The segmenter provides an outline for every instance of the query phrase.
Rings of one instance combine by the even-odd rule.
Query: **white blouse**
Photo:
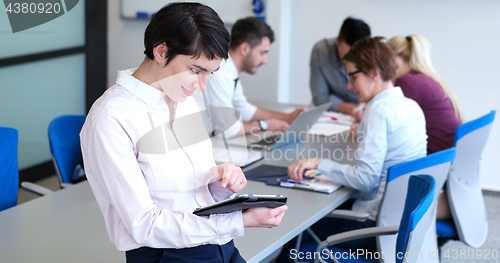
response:
[[[86,176],[102,212],[110,239],[120,251],[126,251],[145,246],[157,248],[183,248],[209,244],[225,244],[234,238],[243,236],[244,229],[241,212],[201,217],[192,214],[195,208],[207,205],[227,198],[233,193],[221,187],[219,181],[213,182],[209,171],[214,165],[211,141],[205,131],[199,110],[193,98],[189,97],[186,101],[177,104],[172,128],[170,125],[169,110],[164,98],[165,94],[131,76],[135,69],[119,71],[116,84],[106,91],[92,106],[80,135]]]

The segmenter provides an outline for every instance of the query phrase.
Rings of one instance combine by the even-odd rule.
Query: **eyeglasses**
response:
[[[356,76],[353,77],[353,75],[360,73],[365,73],[364,71],[360,69],[360,70],[355,71],[347,74],[348,82],[351,82],[352,83],[356,81]]]

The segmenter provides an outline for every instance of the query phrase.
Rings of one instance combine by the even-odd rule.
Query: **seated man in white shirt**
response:
[[[267,54],[269,51],[270,45],[274,40],[274,34],[270,27],[260,19],[252,17],[238,20],[232,27],[230,48],[229,53],[229,58],[221,63],[220,67],[209,79],[207,83],[206,90],[203,95],[210,117],[212,133],[213,135],[225,131],[226,136],[231,137],[262,130],[279,131],[285,131],[303,109],[298,107],[294,112],[288,114],[270,111],[258,108],[248,102],[243,92],[243,88],[239,79],[239,73],[244,72],[251,74],[255,74],[260,66],[267,63]],[[216,108],[225,108],[235,108],[240,114],[242,122],[237,122],[238,116],[235,118],[222,113],[216,112]]]

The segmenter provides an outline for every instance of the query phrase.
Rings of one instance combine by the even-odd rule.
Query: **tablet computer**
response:
[[[229,199],[218,202],[214,204],[199,208],[196,208],[193,213],[199,216],[206,216],[212,214],[216,214],[227,213],[258,207],[266,207],[275,208],[286,204],[287,198],[282,195],[272,195],[250,194],[240,194],[242,195],[237,195]]]

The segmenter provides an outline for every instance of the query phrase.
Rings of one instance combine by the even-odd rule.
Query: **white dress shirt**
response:
[[[337,182],[362,192],[360,197],[354,202],[352,210],[370,213],[369,219],[375,220],[378,209],[385,187],[388,167],[401,163],[426,156],[427,141],[425,117],[419,105],[414,101],[404,96],[399,86],[382,91],[366,104],[364,115],[358,129],[358,147],[356,151],[363,154],[355,166],[342,164],[326,159],[319,164],[318,170]]]
[[[225,132],[227,137],[233,137],[242,127],[242,123],[237,118],[233,119],[229,118],[224,114],[215,114],[213,108],[219,107],[227,107],[236,109],[240,114],[242,122],[249,122],[255,114],[257,107],[249,103],[244,95],[243,90],[236,66],[230,56],[227,60],[221,62],[219,70],[218,70],[211,75],[206,85],[206,89],[203,95],[208,110],[213,131],[217,133]]]
[[[119,251],[126,251],[145,246],[157,248],[183,248],[209,244],[225,244],[234,238],[243,236],[244,229],[241,212],[200,217],[193,214],[194,209],[228,198],[232,193],[220,186],[220,181],[212,182],[209,169],[215,165],[212,154],[211,143],[203,127],[198,108],[193,98],[189,97],[186,101],[177,104],[172,129],[170,125],[169,110],[164,98],[165,94],[131,76],[135,69],[119,71],[116,84],[106,91],[92,106],[80,135],[86,175],[104,218],[109,237]],[[191,120],[188,125],[181,120]],[[192,138],[198,138],[194,145]],[[192,121],[194,116],[197,121]]]

